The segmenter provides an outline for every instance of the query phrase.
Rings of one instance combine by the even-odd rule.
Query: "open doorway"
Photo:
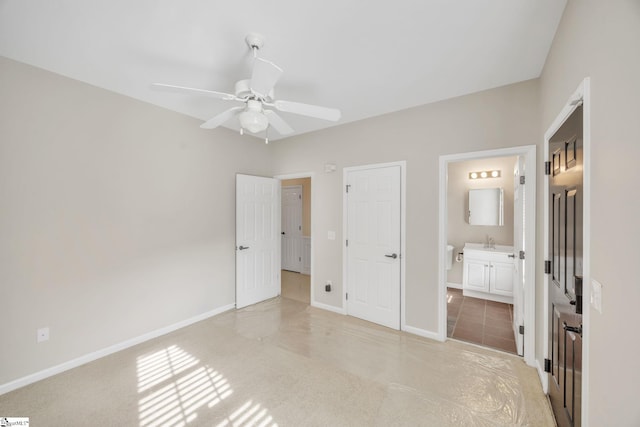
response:
[[[523,202],[522,191],[513,180],[521,160],[519,156],[506,156],[453,162],[449,163],[447,193],[448,218],[447,243],[453,247],[451,257],[446,259],[447,271],[447,337],[501,350],[516,354],[519,331],[514,326],[515,315],[514,306],[521,307],[516,301],[518,286],[515,279],[515,227],[523,223],[522,211],[515,202]],[[489,213],[496,213],[493,217],[480,217]],[[485,206],[476,206],[476,203],[493,203]]]
[[[453,338],[523,355],[528,364],[534,363],[535,253],[535,222],[524,218],[535,218],[535,145],[477,152],[440,156],[440,302],[439,335],[442,340]],[[466,306],[468,312],[465,319],[461,318]]]
[[[281,238],[282,242],[281,267],[281,276],[282,280],[281,291],[281,297],[309,304],[311,300],[311,203],[312,186],[311,176],[280,176],[282,193],[281,202],[282,206],[281,213]]]

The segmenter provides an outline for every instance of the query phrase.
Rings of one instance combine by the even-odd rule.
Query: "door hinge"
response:
[[[525,258],[525,251],[521,250],[519,252],[519,259],[524,260]]]
[[[551,163],[550,161],[546,161],[545,164],[545,175],[550,175],[551,173]]]
[[[301,226],[297,227],[300,229],[298,230],[301,230]]]
[[[348,247],[348,238],[346,241],[346,247]]]
[[[346,187],[346,193],[350,192],[349,191],[349,189],[351,185],[347,184]]]
[[[523,175],[521,175],[519,179],[519,183],[522,185],[526,184],[525,183],[525,176]]]
[[[551,261],[545,260],[544,264],[544,268],[545,274],[551,274]]]
[[[348,300],[348,293],[346,293],[345,296],[346,300]]]
[[[519,328],[519,334],[524,335],[525,328],[524,325],[520,325]]]
[[[552,372],[551,371],[551,361],[552,360],[544,358],[544,371],[548,373]]]
[[[299,262],[301,262],[301,257],[299,257]]]
[[[302,197],[303,196],[299,195],[299,199],[302,199]]]

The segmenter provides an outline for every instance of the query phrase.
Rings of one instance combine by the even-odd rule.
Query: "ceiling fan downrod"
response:
[[[254,58],[257,58],[258,50],[263,47],[264,43],[264,37],[258,34],[254,33],[250,33],[244,38],[247,44],[251,50],[253,54]]]

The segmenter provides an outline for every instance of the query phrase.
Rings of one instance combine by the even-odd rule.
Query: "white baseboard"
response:
[[[438,333],[426,330],[419,328],[406,325],[403,325],[402,328],[403,331],[426,338],[435,340],[441,342],[446,341],[440,337]]]
[[[0,385],[0,395],[4,394],[33,383],[93,361],[141,343],[177,330],[235,308],[235,304],[230,304],[176,323],[127,340],[88,354],[79,357],[63,363],[6,383]]]
[[[446,284],[448,288],[461,289],[463,289],[463,285],[462,284],[447,282],[447,284]]]
[[[337,307],[317,302],[313,301],[315,302],[311,302],[311,306],[321,309],[333,312],[344,315],[346,314],[345,310],[341,307]]]

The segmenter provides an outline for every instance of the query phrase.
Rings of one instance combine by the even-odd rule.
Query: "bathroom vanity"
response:
[[[513,304],[514,258],[514,250],[513,246],[496,245],[490,246],[480,243],[466,243],[464,247],[463,282],[463,295],[473,297]]]

